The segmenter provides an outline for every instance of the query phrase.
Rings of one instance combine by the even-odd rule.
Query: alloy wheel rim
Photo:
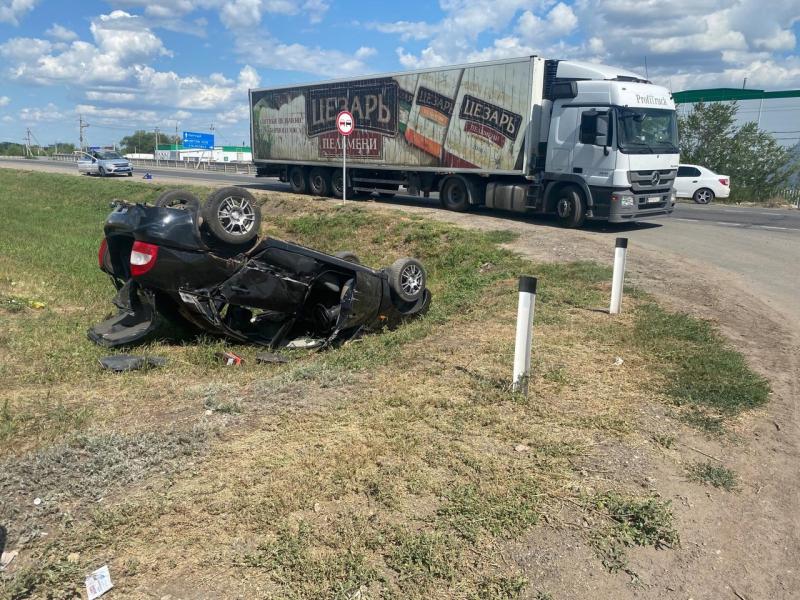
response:
[[[419,292],[422,286],[423,272],[416,264],[409,264],[401,271],[400,284],[402,289],[406,294],[415,295]]]
[[[255,222],[255,217],[253,209],[249,201],[244,198],[239,197],[229,196],[223,200],[218,210],[218,219],[223,229],[227,232],[233,234],[246,234],[251,231]]]

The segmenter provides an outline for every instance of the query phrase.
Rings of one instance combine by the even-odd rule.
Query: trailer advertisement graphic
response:
[[[343,110],[351,112],[357,127],[347,142],[348,161],[404,167],[471,169],[513,171],[521,167],[526,129],[531,117],[533,89],[531,63],[527,61],[508,61],[463,68],[453,68],[269,90],[252,91],[251,96],[254,160],[337,164],[342,158],[342,142],[336,130],[336,116]]]

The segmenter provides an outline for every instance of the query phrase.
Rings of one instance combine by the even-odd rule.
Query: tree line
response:
[[[766,201],[775,197],[784,189],[791,186],[800,171],[800,144],[791,149],[781,146],[773,135],[759,128],[756,122],[749,122],[742,125],[735,124],[739,105],[732,103],[697,103],[687,115],[679,117],[680,162],[703,166],[717,173],[728,175],[731,179],[731,199],[735,201]]]

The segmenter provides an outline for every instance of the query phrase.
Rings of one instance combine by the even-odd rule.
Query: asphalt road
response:
[[[713,204],[707,206],[681,203],[677,205],[673,216],[633,224],[613,225],[605,223],[590,223],[586,229],[600,235],[629,237],[634,243],[662,250],[679,260],[709,264],[745,282],[781,312],[797,320],[800,316],[800,210],[737,207]],[[253,176],[166,168],[148,169],[155,179],[189,183],[204,182],[241,185],[265,190],[286,191],[289,186],[274,179],[258,179]],[[56,161],[0,159],[0,166],[77,173],[75,164]],[[535,225],[552,226],[553,220],[514,215],[483,209],[475,212],[498,218],[498,227],[505,218]],[[387,204],[437,208],[438,200],[399,195]],[[140,168],[133,178],[142,177]]]

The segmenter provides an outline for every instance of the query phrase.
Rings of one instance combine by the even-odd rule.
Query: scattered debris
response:
[[[214,355],[218,359],[227,366],[240,366],[244,362],[243,358],[231,352],[219,352]]]
[[[79,562],[80,558],[80,553],[74,552],[70,553],[67,557],[67,562],[71,563],[72,564],[76,564]]]
[[[517,444],[513,449],[517,452],[527,452],[531,448],[527,445],[523,444]]]
[[[33,504],[36,506],[37,506],[41,505],[42,501],[41,498],[37,497],[33,500]]]
[[[256,355],[256,363],[285,363],[289,362],[288,358],[276,353],[266,352],[261,352]]]
[[[46,307],[46,304],[40,301],[31,301],[30,300],[29,305],[32,309],[36,309],[38,310],[42,309]]]
[[[773,425],[774,425],[777,431],[779,431],[781,430],[781,426],[780,425],[777,421],[773,421]]]
[[[3,552],[0,556],[0,570],[4,569],[18,556],[19,552],[18,550],[13,550],[11,551],[7,551]]]
[[[143,179],[148,180],[152,180],[153,178],[152,174],[148,173],[150,172],[145,172],[145,173],[142,178]]]
[[[88,600],[93,600],[103,595],[113,587],[108,566],[105,565],[92,573],[86,578],[85,582],[88,596]]]
[[[116,372],[120,372],[153,368],[164,366],[167,362],[165,358],[122,354],[103,357],[99,361],[101,367]]]
[[[308,349],[319,347],[323,344],[323,340],[306,337],[298,338],[291,341],[285,346],[288,348],[299,349],[303,348]]]
[[[615,366],[619,366],[623,364],[624,362],[624,360],[620,357],[616,356],[614,360],[614,364]]]

